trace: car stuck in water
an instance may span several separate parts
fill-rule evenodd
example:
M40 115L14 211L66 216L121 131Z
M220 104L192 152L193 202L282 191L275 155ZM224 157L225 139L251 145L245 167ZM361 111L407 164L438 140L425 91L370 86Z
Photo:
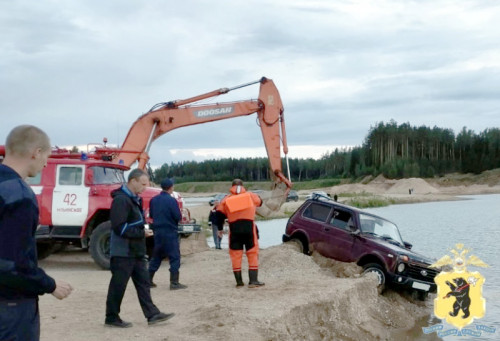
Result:
M315 195L306 200L289 219L283 237L283 242L295 242L303 253L310 254L315 251L326 257L345 262L353 262L362 267L364 273L375 273L378 279L378 289L381 293L387 286L400 287L412 291L420 300L425 300L429 293L436 291L435 277L440 271L429 267L433 260L412 251L412 244L403 241L397 226L388 220L373 214L365 212L357 208L341 204L324 195Z

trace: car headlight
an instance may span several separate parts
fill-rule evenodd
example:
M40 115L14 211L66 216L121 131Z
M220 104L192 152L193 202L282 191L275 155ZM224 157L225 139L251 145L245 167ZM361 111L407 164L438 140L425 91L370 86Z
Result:
M405 269L405 264L403 263L399 263L397 267L397 271L400 273L404 271Z

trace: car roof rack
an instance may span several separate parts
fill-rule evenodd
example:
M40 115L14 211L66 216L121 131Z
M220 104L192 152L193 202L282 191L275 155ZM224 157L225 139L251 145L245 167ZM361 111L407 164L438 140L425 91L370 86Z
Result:
M311 199L314 200L318 200L318 201L322 199L325 199L329 201L333 201L334 200L330 197L317 193L312 193Z

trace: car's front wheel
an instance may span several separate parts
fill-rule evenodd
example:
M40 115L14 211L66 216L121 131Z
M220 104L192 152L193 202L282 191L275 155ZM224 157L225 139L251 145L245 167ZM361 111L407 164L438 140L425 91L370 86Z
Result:
M41 260L46 258L52 254L55 250L56 246L55 247L56 244L52 242L39 242L41 243L37 243L37 256L38 260Z
M304 244L300 239L296 238L292 238L288 243L294 246L300 253L307 254L307 252L306 248Z
M376 263L370 263L363 266L363 275L365 274L372 273L376 275L378 280L377 290L380 295L383 291L384 291L386 282L386 276L382 266Z

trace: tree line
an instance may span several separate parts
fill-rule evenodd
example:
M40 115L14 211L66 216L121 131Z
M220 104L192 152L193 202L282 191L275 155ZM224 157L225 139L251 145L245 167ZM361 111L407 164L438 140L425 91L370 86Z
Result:
M451 129L424 126L416 127L408 123L398 124L393 120L387 123L380 122L371 127L362 145L349 148L337 149L324 155L319 159L305 158L307 159L289 158L291 181L305 181L326 178L354 178L367 175L375 176L382 174L388 178L429 177L440 176L450 172L473 173L478 174L486 170L500 167L500 128L489 128L477 134L465 127L456 135ZM164 164L153 172L153 177L156 182L166 177L173 177L178 182L207 181L229 181L237 177L250 181L269 181L271 177L267 158L225 158L214 160L207 160L200 162L192 161ZM283 159L283 170L287 169Z

